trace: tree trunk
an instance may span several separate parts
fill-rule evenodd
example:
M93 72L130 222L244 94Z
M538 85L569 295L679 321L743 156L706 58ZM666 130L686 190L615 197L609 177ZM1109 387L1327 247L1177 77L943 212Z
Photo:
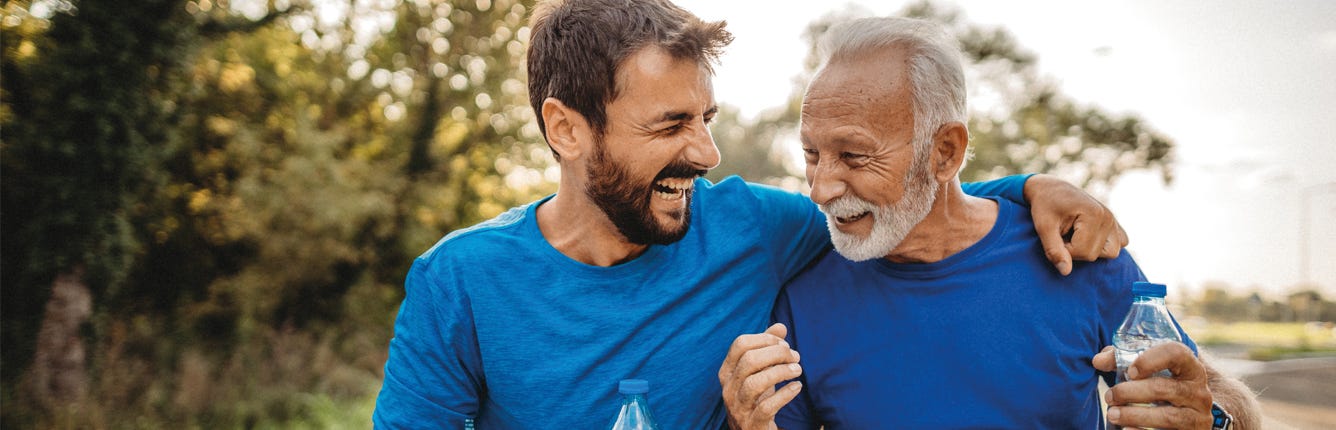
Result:
M46 304L33 359L27 380L31 394L34 400L49 411L66 409L83 401L89 385L85 366L86 353L80 327L91 317L92 300L89 288L85 284L83 267L79 267L57 275L52 285L50 297Z

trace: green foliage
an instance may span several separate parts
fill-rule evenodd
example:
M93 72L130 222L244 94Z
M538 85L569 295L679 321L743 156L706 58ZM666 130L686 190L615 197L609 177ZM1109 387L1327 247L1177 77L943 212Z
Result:
M1054 174L1098 194L1107 189L1121 173L1137 169L1158 169L1166 182L1171 179L1172 141L1132 115L1114 115L1097 107L1080 105L1058 92L1056 85L1039 76L1035 55L1027 51L1005 29L989 28L964 21L958 12L925 0L906 7L899 15L938 21L958 38L965 57L971 96L984 95L996 105L972 101L969 125L974 157L960 174L964 182L992 179L1012 174L1038 172ZM802 92L802 87L795 88L786 106L767 113L751 123L728 125L724 122L736 120L724 115L715 130L716 141L725 157L719 174L761 172L757 179L769 177L786 168L773 153L793 150L773 147L775 137L796 136ZM805 34L808 56L802 82L810 81L816 67L815 44L819 35L835 22L867 15L866 11L852 8L821 18L810 24ZM741 155L744 161L730 159L729 155ZM767 167L753 166L765 162Z
M750 122L743 118L735 107L721 105L711 132L721 153L721 164L706 177L716 182L729 175L739 175L751 181L781 185L798 173L797 166L791 166L784 156L790 152L782 146L796 130L800 105L800 98L791 101L788 105L774 108L764 112Z
M1135 115L1116 115L1095 107L1082 106L1059 92L1055 84L1041 77L1035 65L1035 55L1026 51L1005 29L984 27L963 21L958 12L940 8L925 0L904 8L902 15L940 22L956 36L969 63L972 94L998 99L996 106L980 106L976 100L969 123L974 158L961 174L962 181L983 180L1024 172L1043 172L1053 174L1095 191L1107 190L1119 175L1133 169L1157 169L1166 183L1171 179L1172 141L1166 136L1153 130Z
M321 20L340 5L302 3L256 16L230 8L227 2L140 2L131 8L91 2L49 21L28 15L4 22L4 148L5 382L7 402L27 352L11 347L11 340L30 342L37 329L17 317L40 319L44 287L38 280L77 261L106 274L89 336L94 380L88 406L59 421L75 427L289 427L375 393L407 264L447 231L470 225L555 189L546 172L550 158L528 110L521 66L528 0L354 3L341 19ZM67 165L83 169L78 176L50 170ZM27 12L28 3L6 3L6 11ZM172 12L172 20L146 11L153 6ZM21 285L32 285L31 295L10 295ZM10 267L30 267L41 276L19 274Z
M0 124L5 133L0 152L0 188L4 243L4 380L9 388L32 353L33 337L55 274L84 272L95 298L115 293L141 249L133 224L134 201L162 180L155 167L167 149L169 107L160 96L172 90L171 71L182 56L184 35L179 28L186 16L178 0L143 0L124 5L87 1L75 9L58 10L50 20L29 16L29 2L6 2L0 42L3 46L3 107ZM41 2L43 7L62 6L57 2Z

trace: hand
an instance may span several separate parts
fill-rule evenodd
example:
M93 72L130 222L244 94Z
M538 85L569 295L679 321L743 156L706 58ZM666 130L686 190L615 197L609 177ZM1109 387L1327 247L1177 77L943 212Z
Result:
M1104 205L1081 189L1049 175L1037 174L1030 177L1024 185L1024 197L1030 203L1032 218L1048 259L1064 277L1072 272L1072 260L1094 261L1098 258L1116 258L1122 248L1128 244L1128 236L1111 212Z
M1109 406L1106 416L1111 423L1128 427L1143 427L1161 429L1210 429L1212 424L1211 406L1213 401L1204 364L1184 344L1170 343L1157 346L1143 352L1127 369L1127 381L1118 383L1106 392L1105 399ZM1102 371L1111 372L1116 369L1113 347L1107 347L1092 359L1092 365ZM1170 378L1154 376L1158 371L1168 369L1174 376ZM1163 406L1149 407L1129 405L1135 403L1158 403Z
M801 373L801 368L798 364L800 357L784 340L787 330L783 324L773 324L764 333L739 336L732 344L718 375L723 391L723 397L728 410L730 427L736 430L777 429L774 417L781 408L795 398L801 388L801 383L795 380L776 391L775 386L780 382L798 377Z

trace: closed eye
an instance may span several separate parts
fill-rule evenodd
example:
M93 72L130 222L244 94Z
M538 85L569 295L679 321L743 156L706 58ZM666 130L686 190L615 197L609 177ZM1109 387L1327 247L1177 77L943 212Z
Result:
M803 148L804 157L807 163L811 164L815 164L819 158L819 155L817 150L810 148Z
M841 152L841 158L847 162L852 165L860 165L865 164L869 161L870 157L866 154L846 152Z

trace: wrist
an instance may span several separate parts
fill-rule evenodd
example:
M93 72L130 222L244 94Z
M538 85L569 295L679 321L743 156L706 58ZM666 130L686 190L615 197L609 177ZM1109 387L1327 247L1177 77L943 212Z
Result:
M1050 176L1042 174L1031 173L1024 175L1025 179L1022 189L1022 196L1026 203L1033 202L1039 192L1041 192L1044 187L1044 182L1053 178Z

